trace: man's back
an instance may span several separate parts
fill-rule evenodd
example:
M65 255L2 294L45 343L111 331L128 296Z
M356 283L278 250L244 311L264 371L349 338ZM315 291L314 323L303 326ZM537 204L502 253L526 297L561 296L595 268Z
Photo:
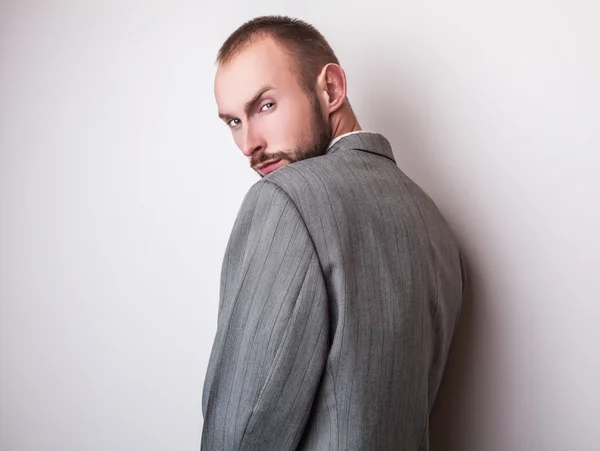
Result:
M395 451L428 449L428 419L440 382L462 297L460 250L438 210L428 196L396 167L388 141L380 135L365 132L341 138L323 157L307 159L280 169L256 184L263 185L274 192L266 211L281 210L260 227L273 236L256 238L248 230L260 223L254 207L252 217L237 224L242 239L231 238L228 256L254 262L230 271L231 264L225 264L220 319L220 328L246 327L252 317L264 318L265 311L297 298L283 324L279 314L244 334L248 351L232 356L233 348L239 349L245 339L233 340L224 333L214 351L212 373L205 387L204 407L227 399L228 409L220 409L219 421L229 421L232 398L237 405L248 404L249 416L238 420L247 425L232 427L242 434L241 442L254 445L235 449L360 450ZM257 261L261 261L258 277L274 263L273 290L295 291L299 294L246 314L247 322L231 320L247 279ZM299 323L291 333L281 332L280 344L293 334L296 344L276 351L272 335L261 341L259 331L287 328L294 320ZM252 361L240 365L240 359L261 356L272 351L269 370L252 369ZM256 421L261 409L279 411L287 420L269 424L269 414ZM284 246L290 259L270 262L270 256ZM278 390L269 388L270 379L280 371ZM262 246L254 246L250 257L247 248L252 240L263 240ZM286 238L280 237L282 227L294 229ZM253 393L248 378L259 378L255 388ZM211 384L212 380L231 380L231 384ZM224 397L223 389L241 393ZM281 362L287 359L293 361L284 370ZM239 380L240 368L245 368L246 376ZM299 282L290 275L300 271ZM254 291L252 302L259 302ZM213 435L210 443L220 440Z

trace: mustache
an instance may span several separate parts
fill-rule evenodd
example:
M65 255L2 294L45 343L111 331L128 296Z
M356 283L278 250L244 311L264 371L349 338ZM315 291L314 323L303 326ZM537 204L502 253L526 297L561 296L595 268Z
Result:
M272 153L261 153L257 155L252 156L250 160L250 167L254 167L269 160L290 160L289 156L290 152L277 151Z

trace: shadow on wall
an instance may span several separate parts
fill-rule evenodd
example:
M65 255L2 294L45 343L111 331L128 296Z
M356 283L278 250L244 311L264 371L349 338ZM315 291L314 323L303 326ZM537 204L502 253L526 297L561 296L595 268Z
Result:
M472 432L469 428L469 406L474 394L470 392L476 372L475 360L478 353L476 336L482 336L475 329L479 323L476 302L477 269L468 246L455 231L462 252L467 274L462 309L452 343L443 379L430 419L430 451L461 451L467 448ZM426 127L419 113L418 100L414 98L407 87L410 83L404 84L401 76L388 79L389 83L379 79L373 86L387 87L386 92L378 92L377 87L370 92L368 110L369 123L373 127L372 131L380 132L389 139L393 147L398 166L434 199L445 196L445 204L461 201L451 197L458 192L453 190L452 175L445 172L436 162L436 155L444 149L435 149L429 138L431 130ZM452 228L451 209L448 205L441 205L436 201ZM434 191L441 195L436 197Z

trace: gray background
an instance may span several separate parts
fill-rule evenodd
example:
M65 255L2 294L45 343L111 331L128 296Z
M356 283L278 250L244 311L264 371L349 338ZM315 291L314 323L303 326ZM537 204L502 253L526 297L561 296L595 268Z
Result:
M136 1L33 1L0 2L0 450L14 451L198 450L202 423L200 407L202 383L215 329L221 259L241 199L256 177L218 119L212 91L215 53L223 40L243 21L258 14L288 13L311 21L328 37L348 74L350 98L364 128L382 133L391 140L399 165L433 197L453 227L467 255L472 277L469 297L432 427L432 450L480 451L598 450L599 349L600 185L599 129L600 105L600 8L596 2L516 0L500 2L312 1L305 3L277 0L212 2Z

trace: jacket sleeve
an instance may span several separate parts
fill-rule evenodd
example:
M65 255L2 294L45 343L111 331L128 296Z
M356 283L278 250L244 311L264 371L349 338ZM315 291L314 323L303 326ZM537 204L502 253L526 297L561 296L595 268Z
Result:
M294 450L301 438L327 358L329 324L325 284L315 249L304 222L296 207L284 191L265 179L253 186L247 195L238 214L227 248L222 268L220 301L217 330L205 380L202 403L204 418L201 449L205 451Z

